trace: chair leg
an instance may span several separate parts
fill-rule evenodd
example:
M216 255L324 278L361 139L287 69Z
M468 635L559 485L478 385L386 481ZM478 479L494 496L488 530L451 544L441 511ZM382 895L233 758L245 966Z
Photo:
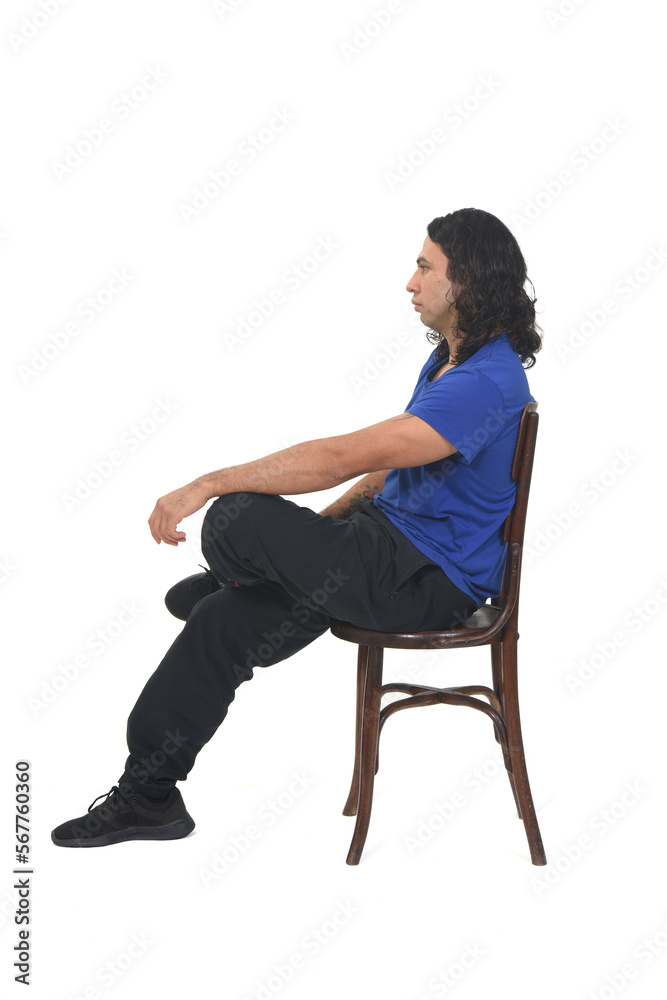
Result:
M502 643L491 643L491 651L493 688L501 703L501 715L505 716L505 706L503 700L503 694L504 690L503 681L503 670ZM512 772L507 771L508 776L514 799L518 818L521 819L521 811L519 801L517 794L515 778ZM496 740L500 743L497 733L496 734Z
M357 814L357 810L359 795L359 778L361 738L367 666L369 646L358 645L357 676L356 718L355 731L355 754L352 780L347 800L343 810L343 816L353 816Z
M520 816L523 820L529 846L531 860L534 865L547 865L545 853L534 807L527 771L520 722L517 677L517 643L518 635L514 634L510 640L503 641L502 660L502 700L504 716L508 734L509 749L513 770L514 783Z
M349 866L359 864L369 826L372 803L375 769L377 759L379 732L379 720L382 689L383 647L370 647L367 653L362 725L361 729L360 766L358 771L359 785L358 810L354 833L346 861Z

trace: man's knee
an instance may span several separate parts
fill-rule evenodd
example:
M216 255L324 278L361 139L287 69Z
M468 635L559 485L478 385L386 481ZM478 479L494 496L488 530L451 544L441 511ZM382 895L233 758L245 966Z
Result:
M206 513L202 526L202 545L214 543L247 511L251 510L258 494L242 493L230 493L217 498Z

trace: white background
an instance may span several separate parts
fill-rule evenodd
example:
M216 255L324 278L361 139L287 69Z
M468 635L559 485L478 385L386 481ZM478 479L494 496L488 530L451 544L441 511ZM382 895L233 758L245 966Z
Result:
M667 969L667 912L664 902L664 619L667 561L663 538L664 251L663 58L654 4L607 2L552 3L376 3L239 0L229 3L43 1L5 0L2 11L2 192L0 256L5 363L2 370L4 466L1 596L5 688L2 761L1 972L5 996L24 995L13 981L13 770L16 759L31 760L33 777L32 997L44 999L194 995L231 998L381 996L387 1000L456 997L655 998ZM137 695L181 627L164 609L163 594L174 581L198 570L200 513L181 525L189 538L177 549L154 545L146 523L157 497L213 469L259 457L294 443L362 427L402 412L430 349L404 290L431 219L468 205L495 213L516 234L528 265L546 343L528 377L541 417L527 531L521 608L520 689L528 767L549 865L533 868L487 719L449 707L402 713L386 727L368 841L359 867L344 864L354 820L342 816L353 760L356 649L329 635L241 688L227 718L181 790L198 827L186 840L75 851L52 846L49 830L81 812L118 779L126 756L125 721ZM413 668L425 684L487 683L489 649L445 654L386 653L387 680ZM254 822L262 835L206 887L201 874ZM234 157L242 170L186 221L182 207ZM320 238L338 245L295 291L282 276L310 255ZM245 340L230 341L241 320L278 288L286 298ZM277 108L293 118L250 162L242 144L270 123ZM64 499L116 450L123 461L73 506ZM113 124L101 141L57 169L104 117ZM104 293L115 269L132 277L108 305ZM280 795L287 806L272 825L258 819ZM99 627L115 636L99 655L88 644ZM296 498L319 510L341 490ZM89 295L104 308L88 323L79 308ZM288 798L294 773L312 781L299 798ZM138 609L130 626L114 626L124 602ZM437 810L458 794L461 805L446 823ZM151 424L159 400L170 400L171 415ZM86 652L86 669L66 669Z

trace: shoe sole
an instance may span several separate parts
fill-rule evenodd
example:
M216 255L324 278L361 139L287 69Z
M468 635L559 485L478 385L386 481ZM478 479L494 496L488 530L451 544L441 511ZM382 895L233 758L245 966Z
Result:
M126 830L113 831L96 837L85 838L61 839L56 838L53 831L50 838L57 846L74 848L106 846L130 840L166 840L179 839L187 836L195 828L195 822L188 814L186 818L158 827L136 827Z

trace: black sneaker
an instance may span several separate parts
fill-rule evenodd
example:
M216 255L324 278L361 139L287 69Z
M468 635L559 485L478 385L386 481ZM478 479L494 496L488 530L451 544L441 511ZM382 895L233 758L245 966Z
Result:
M180 791L174 786L166 799L161 801L154 801L132 791L124 792L115 784L105 796L97 796L106 800L100 805L95 807L96 798L90 806L86 815L64 823L52 831L51 838L55 845L65 847L92 847L109 845L128 840L169 840L185 837L194 829L195 823L186 810Z
M222 586L215 577L210 569L202 567L205 572L192 575L180 581L171 588L165 596L165 604L170 613L175 617L181 620L186 621L195 605L203 598L219 590Z

